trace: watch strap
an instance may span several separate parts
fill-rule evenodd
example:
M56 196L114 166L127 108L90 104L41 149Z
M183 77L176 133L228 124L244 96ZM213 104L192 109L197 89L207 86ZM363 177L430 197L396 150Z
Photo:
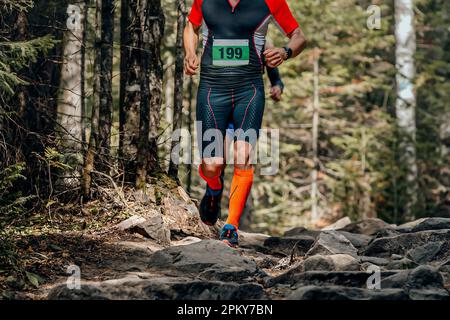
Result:
M291 48L287 47L282 48L286 51L287 56L286 60L291 58L292 54L293 53Z

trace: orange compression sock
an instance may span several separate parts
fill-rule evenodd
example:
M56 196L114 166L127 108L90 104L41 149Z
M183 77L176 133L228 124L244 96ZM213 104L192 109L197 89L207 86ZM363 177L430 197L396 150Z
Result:
M199 165L199 173L201 178L206 181L209 187L213 190L219 190L222 188L222 184L220 180L220 174L215 177L210 178L206 177L202 171L202 167L203 166Z
M251 189L253 181L254 169L239 169L235 168L232 182L230 191L229 212L228 218L226 223L235 226L237 230L239 224L240 218L246 203L246 201Z

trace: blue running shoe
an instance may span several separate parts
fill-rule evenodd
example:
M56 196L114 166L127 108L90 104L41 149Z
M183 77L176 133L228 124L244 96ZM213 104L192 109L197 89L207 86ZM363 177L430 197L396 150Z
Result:
M237 230L234 226L230 224L226 224L223 228L220 235L220 240L224 242L228 245L234 247L238 245L238 234Z
M205 194L200 203L199 211L202 222L208 225L213 226L217 221L220 217L221 213L221 201L224 187L223 178L223 173L220 178L221 180L222 188L219 190L213 190L207 185Z

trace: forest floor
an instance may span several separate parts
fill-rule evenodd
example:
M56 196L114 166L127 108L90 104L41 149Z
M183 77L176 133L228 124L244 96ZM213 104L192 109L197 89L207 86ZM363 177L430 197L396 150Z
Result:
M233 249L216 240L221 223L214 227L207 227L200 222L195 202L179 187L166 181L158 181L149 186L145 195L131 192L117 195L117 190L103 189L102 199L87 204L76 214L69 215L50 211L14 234L13 239L17 259L10 261L15 270L0 270L0 290L4 299L290 299L450 299L450 219L440 218L421 219L406 225L399 226L389 225L376 218L353 223L344 220L326 230L310 230L300 227L293 229L278 237L241 232L239 248ZM78 278L82 286L76 287Z

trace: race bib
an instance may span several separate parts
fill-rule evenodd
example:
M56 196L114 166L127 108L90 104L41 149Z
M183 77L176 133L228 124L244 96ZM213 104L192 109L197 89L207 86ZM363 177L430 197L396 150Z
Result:
M212 54L213 56L213 66L241 66L249 64L249 41L246 39L242 40L224 39L214 39L213 42Z

